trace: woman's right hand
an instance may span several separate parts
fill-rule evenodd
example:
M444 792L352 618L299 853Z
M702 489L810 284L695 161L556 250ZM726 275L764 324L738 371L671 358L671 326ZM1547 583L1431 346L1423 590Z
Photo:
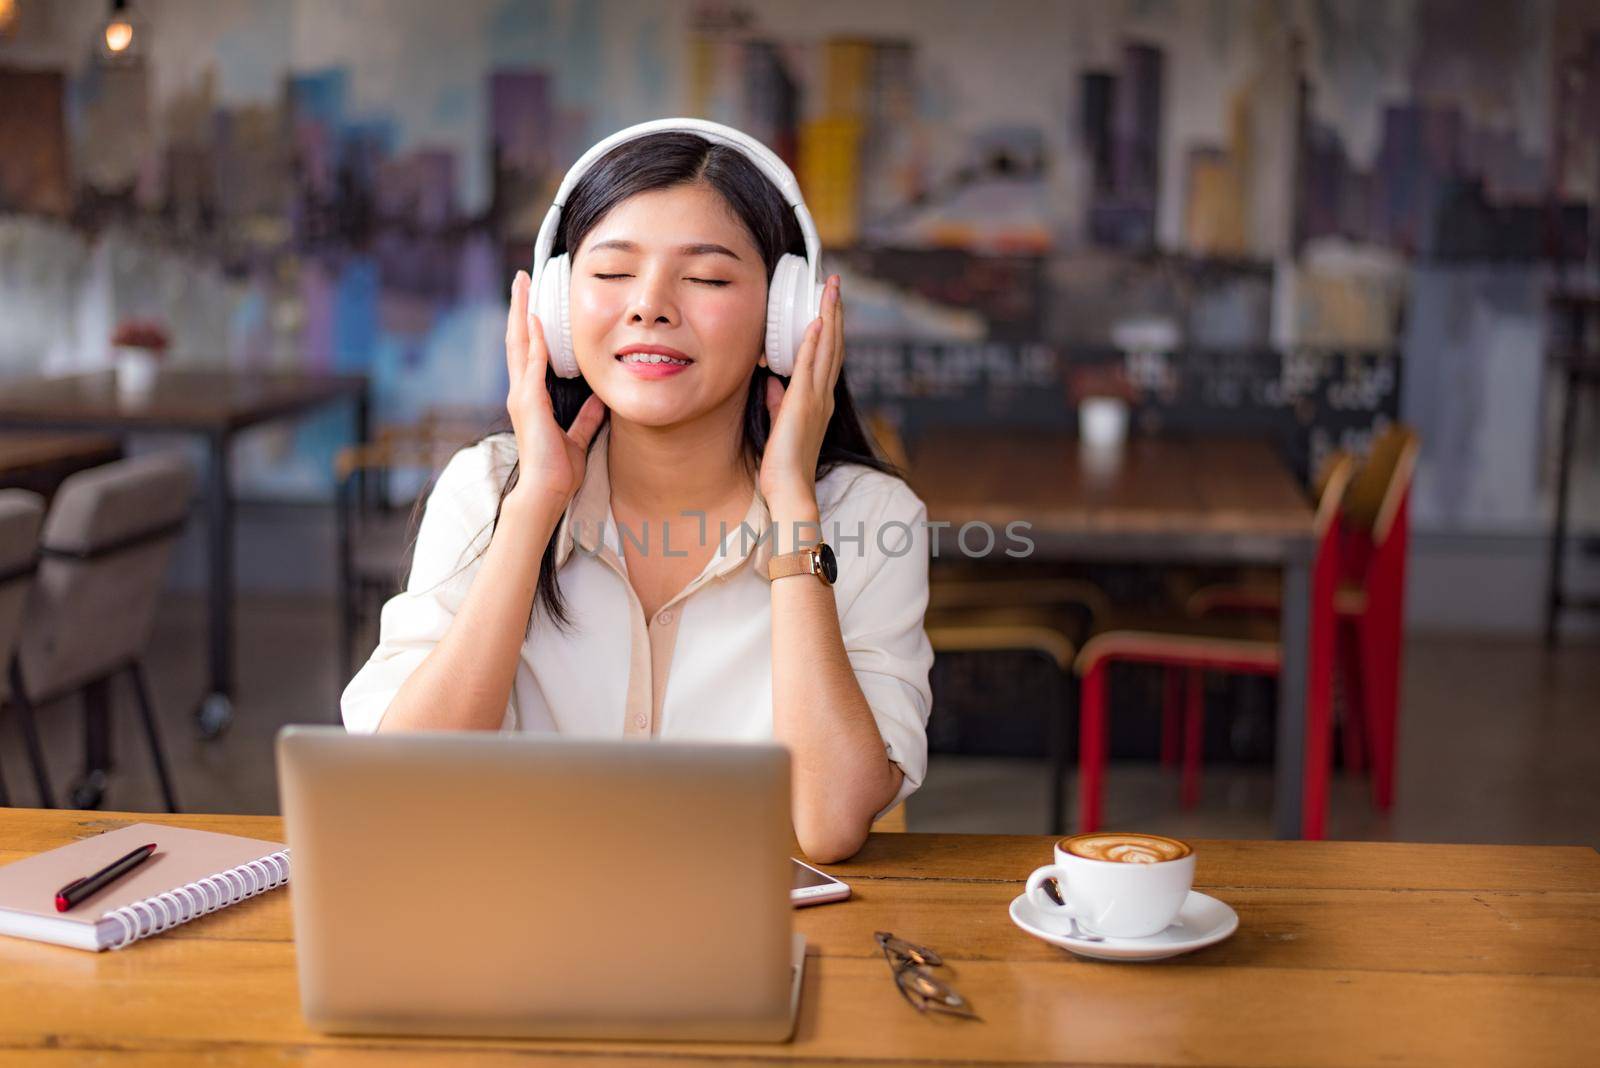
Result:
M506 333L506 352L509 381L507 406L518 448L519 475L513 493L554 509L556 513L563 511L583 480L589 444L607 412L599 396L589 396L569 429L563 429L556 420L545 378L549 355L540 323L528 314L530 276L519 269L513 283Z

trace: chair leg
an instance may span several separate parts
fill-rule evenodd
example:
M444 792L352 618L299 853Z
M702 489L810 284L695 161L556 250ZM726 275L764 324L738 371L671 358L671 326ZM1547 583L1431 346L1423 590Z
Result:
M353 597L345 581L341 579L338 599L339 603L340 630L339 641L339 668L335 680L341 691L350 671L354 655L354 636L357 620Z
M141 665L135 660L127 670L142 719L167 810L174 813L179 811L173 788L164 757Z
M43 751L32 706L27 697L22 685L22 677L18 663L14 659L10 667L10 680L12 699L23 734L41 802L43 808L54 808L53 793L50 785Z
M1183 722L1183 744L1180 801L1183 808L1192 809L1198 802L1200 789L1200 773L1203 745L1204 703L1204 672L1196 667L1186 671L1186 697Z
M1105 730L1107 683L1106 677L1107 661L1102 659L1095 662L1083 679L1080 706L1079 781L1079 833L1089 833L1099 829L1101 822L1102 781L1106 757Z
M1048 832L1055 836L1065 835L1064 819L1067 748L1067 733L1070 723L1070 694L1073 688L1069 669L1056 675L1057 699L1051 704L1059 710L1059 716L1052 717L1049 733L1052 762L1052 775L1049 802Z
M6 788L3 773L0 773L0 807L10 807L11 804L8 792Z
M109 772L113 763L111 752L110 697L107 678L99 678L86 683L79 692L84 714L84 772L69 788L68 805L78 809L98 809L103 803Z
M1392 756L1388 750L1389 733L1384 718L1386 704L1384 692L1389 683L1385 677L1386 659L1379 630L1370 613L1360 624L1363 702L1365 721L1363 725L1371 756L1372 793L1375 806L1384 812L1392 799Z
M1383 763L1374 765L1374 778L1377 808L1385 813L1393 809L1397 760L1400 677L1401 635L1398 625L1391 625L1380 631L1378 654L1381 658L1381 668L1378 674L1381 682L1380 703L1375 718L1375 732L1381 732L1376 744L1383 757Z
M1306 724L1304 738L1301 817L1301 838L1316 842L1325 838L1332 759L1333 701L1337 633L1336 629L1314 626L1305 709Z
M1339 629L1338 649L1341 669L1340 680L1343 699L1343 717L1340 728L1344 766L1347 771L1358 774L1364 772L1366 767L1365 751L1366 745L1365 718L1366 714L1363 687L1362 652L1359 625L1352 622L1342 622Z
M346 479L336 488L336 532L338 547L338 603L340 622L339 669L335 678L341 688L352 668L357 613L356 600L359 594L352 589L353 578L351 557L352 547L351 519L353 490L350 480Z
M1050 784L1050 835L1067 835L1067 763L1067 734L1072 728L1072 719L1078 712L1078 694L1077 677L1069 666L1062 669L1058 684L1061 688L1061 696L1056 704L1062 711L1050 734L1052 763Z
M1160 749L1160 761L1163 768L1171 769L1178 767L1180 747L1180 695L1182 678L1175 667L1163 666L1163 698Z

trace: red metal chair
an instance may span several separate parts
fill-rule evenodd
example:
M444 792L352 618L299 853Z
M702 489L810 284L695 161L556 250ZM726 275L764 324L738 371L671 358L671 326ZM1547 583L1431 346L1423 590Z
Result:
M1352 580L1351 591L1335 603L1345 635L1346 664L1354 663L1359 675L1347 687L1355 713L1352 719L1363 726L1372 762L1373 801L1382 812L1393 805L1403 644L1405 577L1409 538L1409 503L1419 449L1417 435L1406 427L1393 427L1378 438L1366 465L1351 486L1346 512L1347 538L1343 570Z
M1281 583L1275 569L1257 569L1233 581L1192 586L1180 570L1171 585L1172 600L1182 603L1191 618L1236 614L1255 615L1276 619L1281 611ZM1161 766L1171 768L1182 766L1184 779L1183 807L1192 807L1198 799L1198 770L1202 755L1199 749L1201 725L1190 721L1203 713L1203 696L1186 697L1191 677L1171 668L1165 670L1161 749ZM1320 466L1314 484L1315 500L1322 502L1332 474L1344 463L1355 463L1354 454L1336 449ZM1334 702L1335 724L1346 742L1345 765L1350 767L1353 756L1349 742L1358 736L1350 723L1339 721L1340 703ZM1345 593L1346 576L1341 573L1335 595L1335 611ZM1345 678L1335 664L1335 686ZM1336 637L1336 656L1343 645Z
M1281 669L1282 649L1275 620L1252 616L1195 619L1176 616L1114 625L1088 639L1075 664L1082 681L1079 756L1080 830L1097 831L1101 822L1109 667L1118 662L1154 664L1185 672L1187 687L1185 733L1187 737L1183 794L1190 803L1197 796L1203 672L1212 671L1276 676ZM1339 511L1352 476L1353 463L1347 459L1332 469L1315 517L1316 547L1312 570L1306 712L1307 716L1302 836L1315 840L1323 837L1328 783L1335 617L1333 603L1341 559Z
M1406 564L1409 535L1409 500L1419 448L1416 432L1396 425L1376 437L1370 455L1350 483L1343 509L1340 572L1333 603L1338 622L1336 655L1346 713L1342 733L1345 766L1360 772L1371 755L1374 804L1383 812L1392 808L1396 759ZM1207 586L1192 593L1187 605L1190 615L1200 617L1232 613L1277 615L1282 593L1275 583ZM1163 758L1174 761L1178 729L1175 697L1164 721Z

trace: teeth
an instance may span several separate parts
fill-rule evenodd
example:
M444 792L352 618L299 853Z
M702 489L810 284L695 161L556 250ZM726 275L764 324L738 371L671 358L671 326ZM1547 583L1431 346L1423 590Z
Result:
M634 353L621 356L622 362L658 364L663 363L678 365L686 365L691 361L668 357L660 354L648 353Z

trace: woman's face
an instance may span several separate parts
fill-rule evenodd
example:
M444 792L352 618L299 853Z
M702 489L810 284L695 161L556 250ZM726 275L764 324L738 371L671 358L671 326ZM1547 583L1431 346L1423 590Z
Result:
M707 184L696 184L640 193L618 204L586 235L573 259L570 304L573 343L581 374L614 416L653 426L670 426L701 416L744 394L762 348L767 300L767 271L752 237L721 196ZM667 350L655 356L627 352L635 346Z

